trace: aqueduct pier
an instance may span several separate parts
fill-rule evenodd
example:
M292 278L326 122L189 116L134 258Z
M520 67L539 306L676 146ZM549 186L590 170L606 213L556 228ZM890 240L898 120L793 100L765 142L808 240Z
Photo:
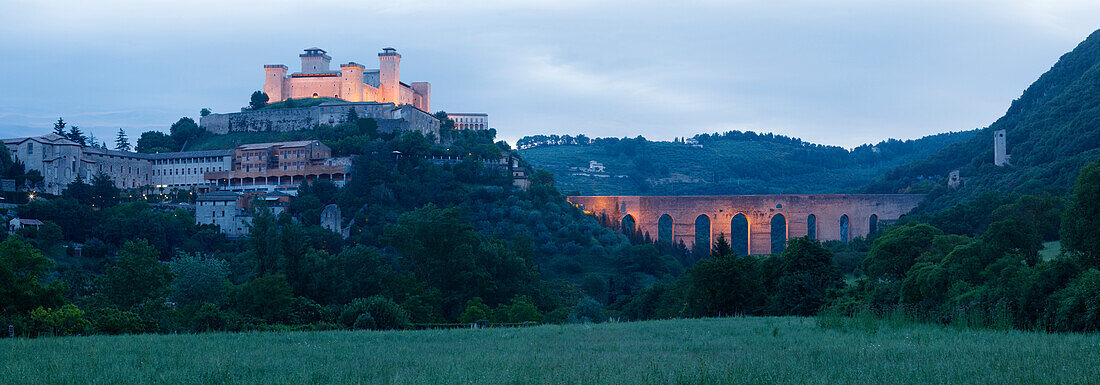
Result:
M741 195L719 196L571 196L566 199L586 213L608 218L621 224L623 230L649 234L655 240L663 242L682 243L692 249L697 242L709 245L721 234L729 240L735 251L741 254L766 254L782 251L788 238L808 236L821 240L839 240L844 241L873 232L879 224L893 222L913 209L925 196L917 194L815 194L811 195Z

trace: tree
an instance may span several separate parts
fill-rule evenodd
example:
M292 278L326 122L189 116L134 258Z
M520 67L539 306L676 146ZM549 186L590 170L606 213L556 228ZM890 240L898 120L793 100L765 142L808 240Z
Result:
M268 322L279 323L289 320L294 300L292 289L283 274L270 274L253 280L237 288L233 296L237 308L243 313L258 317Z
M816 313L826 301L829 292L843 287L843 277L841 271L835 264L832 253L823 247L819 241L805 237L790 239L787 247L780 256L781 274L777 282L774 309L778 314L801 315L811 315Z
M87 138L79 127L75 126L70 126L70 129L66 136L68 139L79 144L83 146L87 146Z
M459 318L459 322L467 324L485 321L489 320L492 311L488 305L486 305L480 297L474 297L466 302L466 307Z
M119 151L131 151L132 149L131 145L125 132L122 128L119 128L117 136L115 142L115 149Z
M51 307L62 304L65 287L60 281L53 281L48 284L42 284L53 263L30 245L17 239L17 237L9 237L0 244L0 311L25 312L40 306Z
M165 297L169 292L172 274L168 266L157 261L157 250L144 239L139 239L126 242L119 251L119 258L113 265L108 268L100 283L101 291L107 301L121 309L129 309L139 304L153 299Z
M686 277L689 284L686 297L687 306L695 316L711 316L753 313L764 304L765 298L762 272L758 260L753 257L739 257L731 250L723 235L716 240L712 257L698 262L687 272Z
M203 131L194 120L189 117L182 117L176 122L172 124L169 131L171 137L177 148L182 146L192 139L200 135Z
M228 290L231 284L228 278L229 274L229 266L226 261L213 258L203 258L193 255L181 254L168 265L173 274L170 299L180 307L203 303L222 303L226 298Z
M1082 260L1087 266L1096 267L1100 266L1100 159L1084 167L1081 171L1074 188L1070 204L1064 214L1062 222L1062 246L1067 250L1079 254Z
M255 91L251 96L249 106L253 109L258 109L262 108L267 105L269 100L269 96L265 93L261 91Z
M137 142L136 151L142 153L173 152L179 149L171 137L159 131L148 131L141 134Z
M203 117L209 116L212 113L210 109L208 108L202 108L200 111L200 116Z
M933 239L944 234L941 230L926 224L916 224L891 227L881 236L875 240L871 250L863 264L864 272L872 278L884 278L901 280L921 255L932 250L934 244Z
M67 132L66 134L65 128L67 123L63 119L59 117L58 121L54 123L53 129L55 134L59 135L63 137L67 137Z
M93 177L90 189L90 202L92 206L102 208L116 205L118 203L120 192L115 183L108 175L102 172L97 172Z
M354 329L385 330L403 329L408 327L408 313L399 305L388 298L376 295L369 298L358 298L353 300L346 305L340 315L340 320L344 325Z

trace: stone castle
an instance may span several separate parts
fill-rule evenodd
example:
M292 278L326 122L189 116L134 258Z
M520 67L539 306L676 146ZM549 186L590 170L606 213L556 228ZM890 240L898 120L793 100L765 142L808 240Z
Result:
M411 105L423 111L431 111L431 85L427 82L413 82L409 85L400 81L400 67L401 55L392 47L384 48L379 55L379 68L367 70L363 65L353 62L341 64L339 70L330 69L331 59L322 48L312 47L299 56L301 60L301 71L287 76L288 67L282 64L264 65L266 76L263 91L268 95L271 101L280 101L290 99L330 97L352 102L368 102L391 103L399 106L406 104Z
M273 103L290 99L333 98L340 100L323 103L317 106L296 108L270 108L255 110L245 109L238 113L212 114L201 118L200 125L211 133L283 131L311 128L319 124L337 124L344 121L349 110L354 110L361 117L375 119L381 132L402 131L418 131L424 134L439 137L440 120L431 115L431 85L427 82L413 82L409 85L400 80L400 67L401 55L393 48L385 47L379 55L379 68L367 70L363 65L353 62L341 64L339 70L330 69L331 57L322 49L313 46L301 54L301 71L288 75L288 67L282 64L265 65L265 83L263 89ZM480 113L484 122L487 128L487 115Z

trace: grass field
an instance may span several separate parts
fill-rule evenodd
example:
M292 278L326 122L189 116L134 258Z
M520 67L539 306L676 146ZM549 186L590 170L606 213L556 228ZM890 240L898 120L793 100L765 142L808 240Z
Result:
M1056 384L1100 383L1100 335L1048 334L1015 331L969 330L918 324L864 328L821 327L815 318L734 318L534 327L510 329L400 331L396 332L352 332L348 331L179 335L101 336L28 339L0 339L0 383L5 384L477 384Z

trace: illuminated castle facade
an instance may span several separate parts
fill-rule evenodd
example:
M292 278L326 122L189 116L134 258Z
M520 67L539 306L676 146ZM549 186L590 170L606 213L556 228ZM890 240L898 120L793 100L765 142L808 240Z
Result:
M367 69L363 65L353 62L342 64L337 71L330 68L331 57L322 49L314 47L306 49L300 56L301 62L301 71L288 75L288 67L281 64L264 66L266 79L264 89L271 102L276 102L291 99L326 97L336 98L351 102L369 102L392 103L397 106L408 104L427 112L431 112L431 85L427 82L414 82L407 84L400 80L400 67L401 55L393 48L384 48L379 54L379 69Z

